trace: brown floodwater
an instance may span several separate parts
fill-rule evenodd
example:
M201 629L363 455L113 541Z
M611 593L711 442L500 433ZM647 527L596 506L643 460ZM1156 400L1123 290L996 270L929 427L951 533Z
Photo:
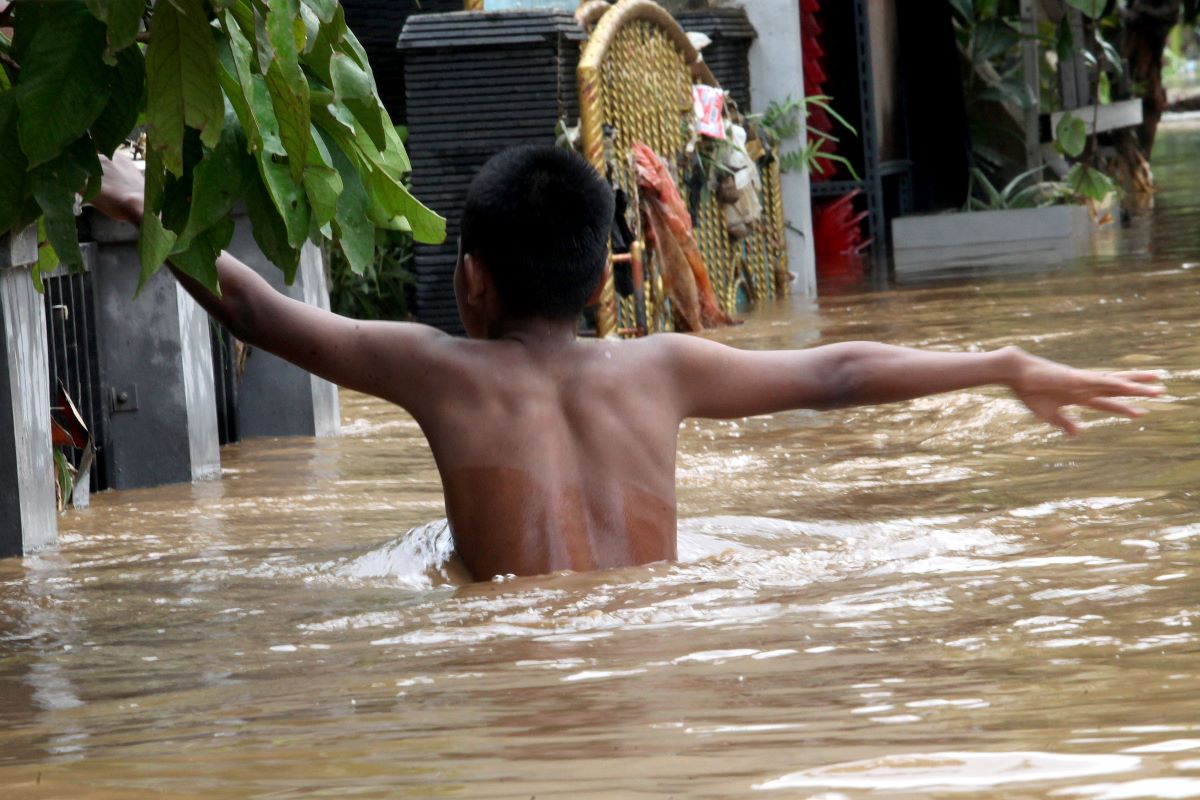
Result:
M436 524L407 539L403 532L443 517L439 482L418 428L405 414L363 396L343 395L344 435L337 440L258 440L225 449L221 481L95 497L91 509L65 516L57 552L0 563L0 796L76 798L529 797L853 798L871 795L1115 798L1200 797L1200 407L1200 163L1200 127L1166 129L1157 168L1165 187L1154 215L1104 239L1099 256L1050 268L847 294L761 310L717 338L746 347L790 347L859 338L938 348L991 348L1012 344L1085 367L1165 370L1170 392L1140 421L1098 421L1073 442L1034 421L1001 390L970 391L898 406L684 425L678 469L682 563L586 575L447 586L426 576L442 557L446 537Z

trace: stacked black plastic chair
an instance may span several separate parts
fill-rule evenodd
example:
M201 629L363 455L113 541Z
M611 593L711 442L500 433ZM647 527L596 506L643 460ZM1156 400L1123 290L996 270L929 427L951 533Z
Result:
M554 144L560 119L575 125L578 118L577 68L583 33L570 14L559 12L464 12L410 16L399 41L406 76L408 147L413 166L412 188L417 197L448 219L448 237L443 246L417 246L415 257L416 291L415 313L419 320L453 333L462 333L453 292L452 277L457 254L459 223L467 189L474 175L491 156L507 147L525 144Z
M396 124L401 124L405 119L405 88L402 56L395 46L409 16L419 13L440 13L464 10L464 0L342 0L347 24L362 44L368 55L384 105Z
M711 44L702 50L703 59L719 82L732 96L743 113L751 112L751 87L749 57L749 49L758 34L743 9L730 8L682 12L675 15L684 31L704 33L711 39Z

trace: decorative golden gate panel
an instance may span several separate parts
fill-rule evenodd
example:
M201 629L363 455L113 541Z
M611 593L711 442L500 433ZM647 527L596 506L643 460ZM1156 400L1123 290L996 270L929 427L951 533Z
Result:
M628 257L643 275L642 291L618 298L611 275L606 281L597 313L597 331L603 335L673 330L671 302L664 290L662 258L653 253L641 264L647 238L642 225L633 144L638 141L648 145L669 166L684 197L692 196L696 238L721 309L732 317L741 298L755 302L785 294L789 282L778 164L774 158L759 158L762 214L741 240L729 234L725 207L710 175L721 167L703 161L703 151L710 146L696 136L693 84L718 85L680 25L661 7L650 0L621 0L612 6L592 1L580 8L579 20L590 32L579 66L582 139L587 159L629 197L631 227L638 241ZM729 113L737 123L743 121L735 108Z

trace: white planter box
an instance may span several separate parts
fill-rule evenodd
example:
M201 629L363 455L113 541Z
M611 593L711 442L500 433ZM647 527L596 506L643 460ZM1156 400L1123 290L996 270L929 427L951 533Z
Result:
M1097 228L1086 206L1066 205L1031 209L967 212L898 218L892 221L895 272L897 277L919 276L955 268L981 268L1046 264L1076 257L1089 251Z

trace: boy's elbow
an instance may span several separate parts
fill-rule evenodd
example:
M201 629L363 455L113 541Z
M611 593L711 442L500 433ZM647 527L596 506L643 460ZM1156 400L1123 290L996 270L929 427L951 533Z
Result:
M871 355L869 343L848 343L834 346L826 370L825 390L814 405L815 410L825 411L840 409L862 404L869 401L864 395L864 389L869 368L868 363Z

